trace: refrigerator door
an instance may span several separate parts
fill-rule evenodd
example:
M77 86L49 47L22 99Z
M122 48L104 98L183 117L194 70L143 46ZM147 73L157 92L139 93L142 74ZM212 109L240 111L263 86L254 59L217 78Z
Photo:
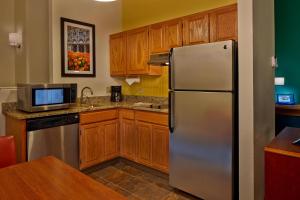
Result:
M233 116L232 93L210 92L182 91L173 91L174 99L172 103L174 108L173 110L174 130L170 135L170 185L204 199L211 200L232 200L232 181L233 141Z
M226 42L221 42L204 44L175 48L172 51L170 59L171 64L170 69L170 89L175 90L182 90L223 91L233 91L233 69L234 47L233 49L234 41L224 41Z

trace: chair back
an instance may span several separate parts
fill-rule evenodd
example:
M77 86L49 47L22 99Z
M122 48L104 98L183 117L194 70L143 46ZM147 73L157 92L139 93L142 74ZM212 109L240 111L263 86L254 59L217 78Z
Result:
M15 141L13 136L0 136L0 168L3 168L11 165L16 164L16 154L15 145Z

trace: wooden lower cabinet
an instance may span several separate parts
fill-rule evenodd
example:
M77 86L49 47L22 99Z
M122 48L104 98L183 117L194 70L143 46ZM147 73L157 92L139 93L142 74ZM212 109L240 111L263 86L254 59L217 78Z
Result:
M122 123L120 125L121 131L120 129L121 137L121 156L127 158L127 159L135 161L137 156L137 141L136 137L135 124L134 120L126 119L122 119L120 123Z
M99 111L81 114L80 137L80 169L84 169L100 163L120 156L133 161L161 171L168 173L169 165L169 131L167 125L168 115L159 113L120 109L119 111L115 110ZM113 119L116 113L119 113L119 118ZM95 122L97 118L105 121Z
M137 161L142 164L144 164L150 166L152 165L152 124L148 123L142 122L137 121L136 124L137 133L138 143L138 154Z
M164 126L154 125L152 127L152 165L153 167L165 172L168 172L169 166L169 131L168 127Z
M118 122L117 120L114 120L105 122L102 123L104 135L104 154L105 160L108 160L119 156L119 151L120 153L119 146L119 137Z
M138 155L137 162L146 165L164 172L168 173L169 165L169 132L168 127L164 126L157 125L150 123L137 121L136 123L138 142Z
M102 162L119 156L119 139L118 124L118 120L111 120L109 121L89 124L85 125L81 125L80 130L80 169L82 169L98 164Z
M105 138L103 126L101 123L93 123L95 124L82 125L80 129L80 169L83 169L97 164L104 160L104 144Z

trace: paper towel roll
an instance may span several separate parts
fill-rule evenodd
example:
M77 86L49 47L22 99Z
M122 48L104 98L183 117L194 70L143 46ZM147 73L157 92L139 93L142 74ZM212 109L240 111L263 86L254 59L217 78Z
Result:
M128 83L127 84L131 86L132 84L136 83L140 83L140 77L135 77L137 78L127 78L124 80Z

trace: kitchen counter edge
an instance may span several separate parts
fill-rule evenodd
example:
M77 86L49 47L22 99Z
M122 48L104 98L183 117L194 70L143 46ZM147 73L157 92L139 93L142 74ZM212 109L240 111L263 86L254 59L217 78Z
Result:
M2 113L6 116L7 116L20 120L24 120L29 119L38 118L61 115L78 113L91 112L104 110L111 109L128 109L142 111L154 112L167 114L168 113L168 109L159 109L151 108L139 107L135 107L131 105L111 105L107 106L103 106L91 108L85 107L72 107L68 109L57 110L51 111L40 112L32 113L28 113L17 110L4 112Z

